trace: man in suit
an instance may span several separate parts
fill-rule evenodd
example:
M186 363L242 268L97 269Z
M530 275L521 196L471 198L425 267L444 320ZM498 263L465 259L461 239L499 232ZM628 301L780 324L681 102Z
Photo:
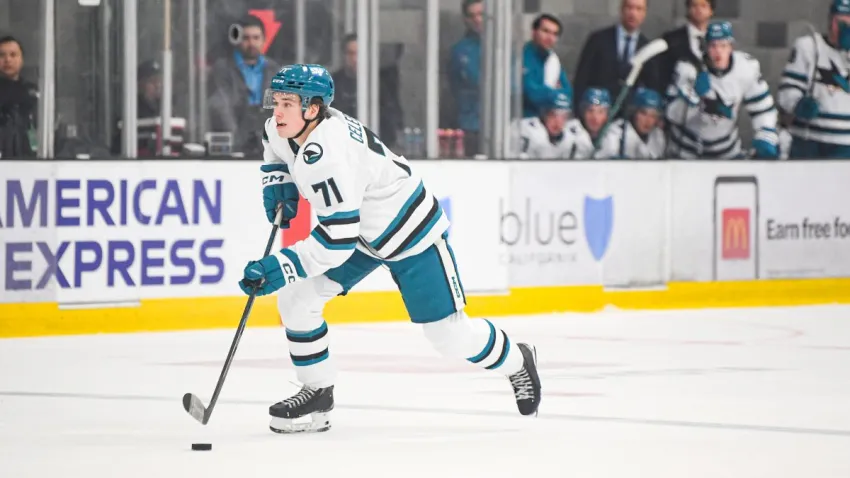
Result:
M593 87L600 87L609 91L615 98L620 92L621 87L631 68L631 60L635 53L649 41L639 30L647 15L647 0L622 0L620 22L615 25L595 31L587 39L581 52L574 83L575 98L581 98L587 89ZM645 86L657 90L660 85L654 66L651 62L644 67L638 80L638 86Z
M668 85L672 82L677 63L681 60L689 61L698 68L702 66L704 34L714 14L715 0L685 0L687 11L687 24L677 29L666 32L662 37L668 44L669 48L665 53L658 57L658 70L662 86L658 91L666 91Z

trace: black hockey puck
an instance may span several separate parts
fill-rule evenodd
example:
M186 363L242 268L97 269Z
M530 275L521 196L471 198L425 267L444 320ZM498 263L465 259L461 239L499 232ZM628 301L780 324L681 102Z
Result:
M193 443L192 446L192 450L199 451L207 451L211 450L212 446L210 443Z

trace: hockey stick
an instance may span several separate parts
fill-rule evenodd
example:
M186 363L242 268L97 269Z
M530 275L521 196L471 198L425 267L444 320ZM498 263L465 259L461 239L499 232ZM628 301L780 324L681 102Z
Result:
M632 67L623 87L620 92L612 108L609 112L608 119L601 129L594 143L594 154L598 151L601 145L605 134L621 108L623 103L634 85L644 65L652 58L668 50L669 46L664 39L660 38L651 41L642 48L636 52L632 59Z
M186 393L182 400L184 409L194 418L205 426L209 420L222 388L230 367L240 340L246 326L256 295L258 287L254 288L248 299L238 326L231 346L208 407L204 406L202 401L195 395L191 393ZM274 225L267 243L263 257L268 256L275 241L283 213L283 209L279 208L276 216Z
M819 55L819 50L818 39L819 33L811 23L806 23L805 25L809 32L813 41L814 59L811 77L810 78L806 96L813 97L813 92L816 81L816 77L818 73ZM810 137L811 122L810 121L806 123L805 141L808 141Z

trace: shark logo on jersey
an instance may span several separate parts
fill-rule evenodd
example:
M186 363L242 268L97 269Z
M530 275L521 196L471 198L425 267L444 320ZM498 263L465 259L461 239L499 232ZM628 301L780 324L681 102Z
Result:
M584 204L584 214L583 214L585 238L592 255L596 261L600 261L604 256L608 248L612 234L613 228L613 196L608 196L602 199L596 199L585 195Z
M831 65L831 69L829 69L818 67L818 81L828 87L832 91L841 90L847 93L850 93L850 76L841 72L838 66L833 60L830 60Z
M704 113L716 118L726 118L731 119L733 115L732 103L727 105L719 93L715 92L716 98L704 98Z
M309 143L304 147L303 156L304 160L306 164L313 164L317 162L322 158L323 154L323 148L317 143Z

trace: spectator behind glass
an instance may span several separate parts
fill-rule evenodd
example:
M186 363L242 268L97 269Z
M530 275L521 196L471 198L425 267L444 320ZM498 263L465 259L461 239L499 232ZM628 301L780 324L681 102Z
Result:
M626 78L631 68L631 59L638 50L648 43L648 38L639 31L645 19L647 10L646 0L621 0L620 23L593 32L588 38L581 52L576 72L574 84L577 97L581 98L590 85L598 85L608 90L613 97L618 97L622 83ZM654 65L651 62L642 69L637 82L637 86L649 86L657 90L659 82Z
M24 63L24 53L22 45L13 36L0 37L0 158L34 156L36 147L36 117L38 101L38 90L36 85L22 78L21 73Z
M398 130L403 121L403 117L399 95L399 82L398 59L401 53L400 49L396 48L392 55L380 53L379 79L380 139L388 147L393 149L396 144ZM343 40L344 66L332 74L335 88L334 108L352 117L357 119L357 76L358 46L356 34L349 34ZM392 45L384 45L392 48Z
M262 133L264 121L268 118L268 114L262 107L264 91L279 68L278 64L264 55L265 32L262 20L249 14L239 22L237 30L242 34L232 39L235 47L232 54L216 60L209 73L209 123L212 132L232 132L234 151L249 154L262 154Z
M154 60L148 60L139 65L137 74L138 90L137 115L140 118L147 118L160 116L162 92L162 76L160 64Z
M665 53L658 57L658 72L662 87L657 89L664 91L672 82L675 69L678 62L684 60L692 64L699 69L702 63L703 53L703 42L706 30L714 14L715 0L685 0L687 11L687 24L677 29L666 32L662 37L668 44L669 48Z
M481 52L481 35L483 28L483 16L484 6L482 0L465 0L462 5L462 12L467 29L465 36L452 47L449 69L449 79L450 87L458 113L457 124L464 133L464 151L467 156L473 156L479 153L480 115L480 74Z
M532 25L532 39L526 43L523 52L523 117L530 117L535 116L561 92L572 99L573 93L572 88L562 67L559 59L553 49L559 38L562 31L562 25L556 17L548 14L542 14L535 19Z

